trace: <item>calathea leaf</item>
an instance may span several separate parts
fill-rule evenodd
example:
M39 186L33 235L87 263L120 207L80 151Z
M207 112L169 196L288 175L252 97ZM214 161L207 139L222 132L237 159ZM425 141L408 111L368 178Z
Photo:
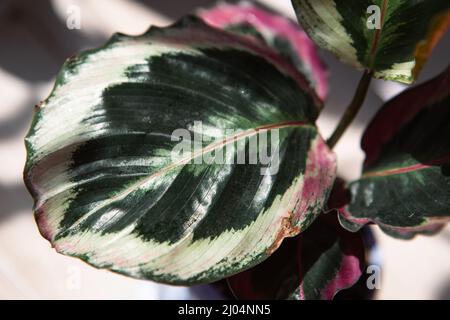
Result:
M328 90L327 75L327 71L316 50L314 44L306 34L296 23L285 17L270 11L262 7L247 1L243 1L236 4L225 3L220 3L212 8L200 10L198 15L206 22L212 26L253 37L266 43L291 61L308 79L322 100L326 98Z
M450 25L450 2L439 0L399 0L395 1L383 0L292 0L299 22L305 30L318 45L330 51L344 62L354 67L373 71L375 77L407 83L412 83L415 79L428 58L433 48Z
M381 109L367 129L362 140L362 147L366 154L363 173L360 179L349 184L350 196L349 203L341 209L341 222L348 228L354 230L369 222L377 223L385 232L398 237L409 238L417 232L431 232L440 229L441 224L450 220L450 141L449 137L450 127L450 68L433 80L404 92L390 101Z
M117 34L102 48L86 52L67 61L59 75L53 93L37 109L26 143L28 155L24 176L28 187L35 200L35 215L41 232L59 252L78 257L99 268L105 268L134 277L175 284L190 284L214 281L255 265L269 256L280 244L284 237L295 235L307 227L321 211L335 176L335 158L318 133L314 123L320 109L320 100L296 68L275 51L259 42L210 27L194 17L189 17L168 28L152 28L141 36L133 37ZM260 140L266 133L267 141Z
M229 285L235 296L240 299L322 299L331 300L337 292L350 287L358 281L364 268L365 260L365 251L361 233L352 233L340 227L336 214L324 214L319 217L308 230L293 238L286 239L275 253L269 258L255 267L228 278Z

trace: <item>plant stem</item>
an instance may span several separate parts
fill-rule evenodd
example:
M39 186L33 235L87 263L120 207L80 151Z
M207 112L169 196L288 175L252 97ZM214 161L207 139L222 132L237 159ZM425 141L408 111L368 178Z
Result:
M361 108L367 94L370 83L372 78L373 72L365 70L363 75L361 78L354 96L350 104L347 108L342 117L338 125L331 136L327 141L328 146L332 149L340 139L346 130L354 119Z

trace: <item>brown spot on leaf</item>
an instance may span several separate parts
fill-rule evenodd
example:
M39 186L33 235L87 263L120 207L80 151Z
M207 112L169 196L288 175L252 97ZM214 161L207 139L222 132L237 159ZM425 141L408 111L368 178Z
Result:
M276 236L274 243L268 248L267 253L268 254L270 255L278 249L282 242L286 237L292 237L299 234L301 230L299 226L294 226L292 221L294 216L293 212L289 212L289 216L286 216L282 218L281 225L279 231Z

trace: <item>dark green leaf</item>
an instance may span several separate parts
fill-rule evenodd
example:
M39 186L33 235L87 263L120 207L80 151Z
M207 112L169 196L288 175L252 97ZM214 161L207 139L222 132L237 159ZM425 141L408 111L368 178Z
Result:
M265 44L207 26L191 16L168 28L152 28L141 36L133 37L117 34L102 48L83 53L67 61L59 75L53 93L38 108L26 141L28 157L24 175L27 185L35 200L35 215L41 232L59 252L78 257L99 268L105 268L134 277L176 284L190 284L213 281L241 271L263 261L279 246L284 237L295 235L307 227L321 211L335 176L335 158L318 133L314 123L322 104L302 74L286 59ZM172 151L181 144L173 132L178 129L187 129L188 138L204 137L194 151L173 159ZM251 156L266 151L271 157L266 164L260 159L254 164L249 163ZM278 132L279 137L265 145L259 139L267 134L274 138ZM245 164L235 164L240 151L245 154ZM273 174L263 175L263 167ZM206 157L221 161L207 162Z

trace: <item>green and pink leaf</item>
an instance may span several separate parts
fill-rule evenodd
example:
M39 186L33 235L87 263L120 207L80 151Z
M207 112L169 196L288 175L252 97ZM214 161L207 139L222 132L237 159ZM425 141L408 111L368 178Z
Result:
M450 68L443 73L426 83L406 91L385 104L368 127L362 139L362 147L366 154L363 173L359 180L351 182L348 186L350 194L349 203L341 208L341 222L349 229L356 230L366 223L376 223L387 233L404 238L410 238L416 233L432 233L441 229L442 225L450 220L450 141L447 136L450 131Z
M359 280L365 265L365 250L360 232L354 233L347 231L340 226L336 216L332 214L324 214L314 222L310 228L296 237L285 240L279 249L273 255L258 266L228 278L229 285L235 296L240 299L298 299L303 300L316 299L331 300L339 291L353 286Z
M192 16L166 28L152 28L143 35L134 37L117 34L103 47L85 52L68 60L63 66L51 95L37 108L26 142L28 153L24 179L35 201L35 216L41 233L61 253L80 258L92 265L134 277L168 283L188 285L215 281L254 266L269 257L286 237L294 236L307 228L321 212L333 183L336 169L335 156L327 147L314 124L323 103L307 79L291 61L263 42L241 35L213 28ZM279 140L274 144L280 150L278 164L274 158L267 164L205 163L197 160L222 153L235 160L239 148L249 150L251 138L263 134L271 135L279 132ZM202 135L206 137L196 151L173 161L172 152L180 142L172 137L176 129L186 129L191 136ZM277 169L270 175L262 175L262 169ZM229 153L226 148L235 142L241 143ZM196 128L197 121L202 123L204 129ZM258 152L265 146L257 144Z

